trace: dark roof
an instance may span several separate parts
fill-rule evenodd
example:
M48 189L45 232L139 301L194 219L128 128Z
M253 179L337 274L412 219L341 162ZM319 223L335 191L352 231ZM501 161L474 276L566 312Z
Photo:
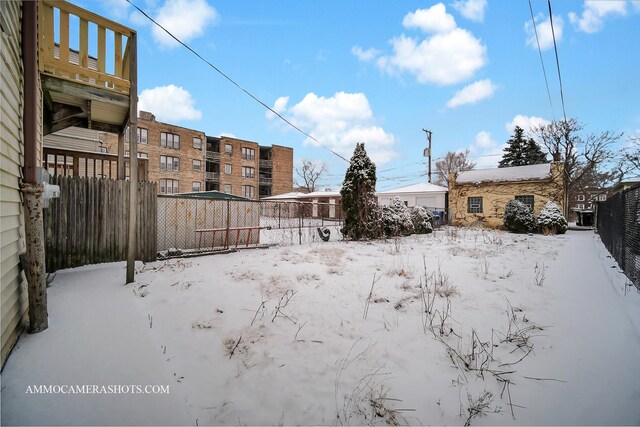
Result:
M189 192L174 194L164 194L159 196L166 197L177 197L194 198L198 198L220 200L232 200L251 201L251 199L231 194L229 194L217 191L202 191L198 192Z

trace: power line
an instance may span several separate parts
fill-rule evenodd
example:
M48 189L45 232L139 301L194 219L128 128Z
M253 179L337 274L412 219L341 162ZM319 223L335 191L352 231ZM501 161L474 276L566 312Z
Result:
M563 88L559 63L557 46L553 24L552 11L550 0L548 0L548 5L550 20L555 53L555 56L559 81L562 107L563 112L564 122L567 123L564 99L563 92Z
M538 49L545 82L547 92L554 121L555 121L555 114L551 97L547 77L540 46L537 29L531 3L531 0L528 1L535 35Z
M330 152L348 163L348 160L322 143L317 139L304 131L284 117L250 92L213 64L207 60L185 43L179 39L164 27L147 14L147 13L130 0L125 0L130 4L149 20L164 31L173 39L192 53L198 58L205 63L243 92L251 98L276 116L288 125L303 135L311 139Z

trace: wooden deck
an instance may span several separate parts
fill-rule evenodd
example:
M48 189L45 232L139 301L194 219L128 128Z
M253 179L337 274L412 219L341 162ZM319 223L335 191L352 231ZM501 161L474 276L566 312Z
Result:
M71 126L76 126L122 134L129 117L131 89L136 86L131 80L137 78L131 71L135 65L136 33L131 29L67 2L59 0L43 0L38 3L39 35L39 63L45 110L44 130L46 134Z

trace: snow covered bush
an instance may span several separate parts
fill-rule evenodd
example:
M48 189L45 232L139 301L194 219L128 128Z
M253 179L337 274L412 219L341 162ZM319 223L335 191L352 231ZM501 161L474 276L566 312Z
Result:
M557 204L553 203L552 201L548 201L543 208L538 217L537 223L544 235L553 234L563 234L566 232L568 225L566 220Z
M510 200L505 207L505 212L503 220L503 224L508 231L518 233L526 233L532 231L536 228L536 221L532 211L527 205L517 200Z
M415 206L410 210L411 219L413 224L414 232L417 234L427 234L433 232L434 216L431 211L426 208L422 206Z
M357 143L343 182L341 191L342 201L342 206L345 216L344 225L341 231L345 238L352 240L373 239L380 237L381 229L379 222L379 210L375 194L376 178L376 167L367 154L364 147L364 143Z
M399 197L395 197L391 202L389 206L382 206L380 216L384 234L385 237L389 237L403 235L411 235L414 231L414 227L411 212Z

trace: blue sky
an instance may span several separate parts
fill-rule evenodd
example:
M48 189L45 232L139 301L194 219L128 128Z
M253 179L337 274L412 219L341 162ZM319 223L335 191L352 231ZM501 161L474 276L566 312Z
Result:
M367 151L378 166L378 190L383 190L426 181L426 159L421 156L427 140L423 128L433 131L433 162L447 152L468 148L479 167L495 167L515 123L526 129L531 125L563 117L546 0L531 0L554 107L549 104L527 1L454 0L442 2L420 1L298 1L132 0L250 92L332 150L349 159L356 142L364 140ZM210 136L225 134L267 145L278 144L293 147L296 159L325 161L329 169L320 182L321 187L339 187L347 164L334 154L287 126L182 47L173 43L124 0L71 0L82 7L129 26L138 32L140 106L164 121L203 131ZM616 130L630 134L640 134L640 48L640 1L554 1L552 5L567 115L584 123L588 131Z

